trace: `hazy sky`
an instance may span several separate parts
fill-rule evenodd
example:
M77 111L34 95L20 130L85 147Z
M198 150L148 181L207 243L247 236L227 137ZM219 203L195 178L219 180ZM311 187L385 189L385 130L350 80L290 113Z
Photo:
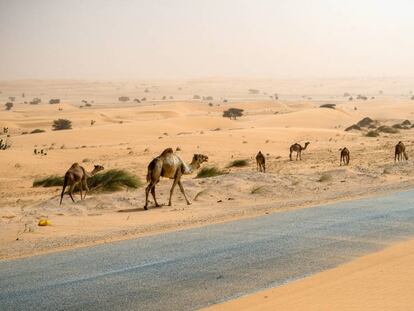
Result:
M326 77L349 76L414 76L414 0L182 0L0 0L0 80L20 78L88 78L117 79L192 78L218 76L261 77Z

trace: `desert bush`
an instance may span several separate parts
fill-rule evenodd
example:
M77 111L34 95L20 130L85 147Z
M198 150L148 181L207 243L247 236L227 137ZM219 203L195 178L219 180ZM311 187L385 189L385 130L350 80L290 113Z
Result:
M379 132L383 133L394 134L399 133L399 130L395 128L389 126L383 125L379 127L378 127L376 131Z
M8 102L5 104L6 110L11 110L13 108L14 104L12 102Z
M200 170L196 177L197 178L204 178L217 176L225 174L225 173L216 167L212 166L213 167L205 167Z
M401 124L406 126L410 126L411 124L412 123L408 120L404 120Z
M318 182L325 182L330 181L332 180L332 176L331 175L327 173L323 173L318 180Z
M136 189L142 186L143 184L139 178L135 175L127 171L123 170L116 169L112 169L105 172L99 173L95 175L88 179L88 184L91 189L108 192L112 192L119 191L125 188L131 188Z
M266 192L266 187L263 185L259 186L257 186L252 189L250 193L253 194L258 194Z
M140 187L143 185L138 177L132 174L127 171L123 170L112 169L103 173L99 173L95 175L88 179L88 185L92 191L97 191L112 192L119 191L125 188L133 188L135 189ZM33 183L33 187L52 187L63 186L64 178L63 176L52 175L47 177L36 179Z
M9 99L12 103L13 102L15 101L15 97L14 96L10 96Z
M49 102L49 104L59 104L60 103L60 99L50 99Z
M345 129L345 131L357 130L360 131L361 129L358 125L354 124L350 126Z
M41 103L41 99L39 98L33 98L32 102L31 100L30 103L32 105L36 105L40 103Z
M63 186L64 178L63 176L52 175L47 177L35 179L33 183L33 187L52 187Z
M377 122L372 119L368 117L366 117L362 119L356 124L360 127L367 127L371 125L376 123Z
M124 102L129 101L130 98L126 96L122 96L118 98L119 101Z
M62 130L71 129L72 127L72 122L70 120L64 119L56 119L58 120L54 120L52 126L53 130Z
M249 94L259 94L260 92L260 90L256 89L250 89L248 90Z
M372 131L368 131L365 135L367 137L378 137L379 135L380 134L376 131L370 130Z
M334 109L336 108L336 104L323 104L319 106L321 107L319 108L327 108Z
M391 128L398 129L407 129L409 128L400 124L395 124L391 126L393 127Z
M247 159L238 159L236 160L235 160L229 163L228 168L235 167L243 167L248 166L249 162Z
M85 103L85 107L91 107L93 105L89 103Z
M197 100L201 99L201 96L199 95L195 95L194 94L193 99Z
M39 129L35 129L31 131L30 134L42 133L46 131L45 130Z
M223 117L225 117L236 120L237 117L239 117L243 116L243 109L235 108L231 108L229 109L224 111L223 113Z

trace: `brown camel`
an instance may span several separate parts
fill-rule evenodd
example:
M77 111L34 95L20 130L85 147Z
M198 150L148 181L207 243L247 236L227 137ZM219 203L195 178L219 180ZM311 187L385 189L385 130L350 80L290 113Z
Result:
M257 170L260 172L265 172L265 158L263 154L262 154L260 150L256 156Z
M73 202L75 202L73 196L73 192L76 185L78 185L80 190L81 200L85 198L87 193L89 190L87 183L87 178L88 178L94 175L98 172L104 170L104 167L100 165L95 165L93 170L89 173L81 166L77 163L74 163L67 171L64 177L64 181L63 188L61 194L60 204L62 204L63 196L64 196L65 188L69 185L69 189L68 193ZM85 194L83 197L83 188L85 188Z
M343 165L349 165L350 157L350 151L345 147L341 149L340 150L340 167L343 163Z
M305 150L310 143L311 142L305 142L305 144L303 148L300 144L296 143L292 145L291 144L289 157L292 162L292 153L295 152L296 152L296 160L301 160L301 152Z
M145 191L146 195L146 199L144 209L148 210L148 201L149 191L153 195L156 208L160 206L156 200L155 189L156 184L158 183L161 177L174 179L170 192L169 201L168 206L172 205L171 201L174 189L177 184L179 185L180 189L183 194L188 206L191 204L187 198L181 181L181 176L184 174L190 174L201 166L202 163L208 161L208 157L201 154L194 154L192 161L188 166L177 154L174 153L172 148L167 148L157 157L152 160L148 166L147 180L148 184Z
M398 161L396 160L401 161L405 158L405 160L408 160L408 155L407 155L405 146L400 140L397 145L395 147L395 157L394 161L396 162Z

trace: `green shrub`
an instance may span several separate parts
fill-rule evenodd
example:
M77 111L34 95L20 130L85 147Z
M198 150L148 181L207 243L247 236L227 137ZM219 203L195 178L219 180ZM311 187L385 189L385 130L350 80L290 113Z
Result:
M41 133L45 132L45 130L39 129L34 129L34 130L29 133L32 134Z
M319 179L318 178L318 182L326 182L332 180L332 176L331 175L327 173L323 173Z
M384 125L381 126L377 128L377 132L381 132L385 133L394 134L399 133L399 130L396 128Z
M111 192L119 191L125 188L131 188L135 189L140 187L143 185L140 179L135 175L128 172L128 171L116 169L112 169L105 172L99 173L95 175L88 179L88 184L91 189L95 189L100 191Z
M237 159L239 160L235 160L228 164L230 165L226 166L229 168L232 167L243 167L248 166L249 163L248 160L244 159Z
M130 173L124 170L113 169L105 172L99 173L95 175L88 179L88 185L91 191L97 191L112 192L119 191L125 188L132 188L136 189L142 186L142 182L137 176ZM50 187L63 186L64 178L63 176L58 176L54 175L43 178L37 179L33 182L33 187Z
M58 120L54 120L52 126L53 130L62 130L71 129L72 127L72 122L70 120L64 119L56 119Z
M370 130L372 131L367 132L365 136L368 137L378 137L379 135L380 134L376 131Z
M201 169L197 175L196 178L204 178L217 176L222 175L225 173L216 167L205 167Z
M63 186L63 182L64 180L63 176L52 175L44 178L36 179L35 180L33 183L33 187L52 187Z

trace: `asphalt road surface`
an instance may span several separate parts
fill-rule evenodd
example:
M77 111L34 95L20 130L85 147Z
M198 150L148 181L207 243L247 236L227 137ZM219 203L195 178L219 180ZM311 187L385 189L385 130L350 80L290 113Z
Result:
M333 204L287 212L276 213L248 219L130 240L16 260L0 260L0 310L192 310L272 286L277 286L336 266L349 261L356 257L381 249L392 243L414 237L414 191L393 194L388 196Z

